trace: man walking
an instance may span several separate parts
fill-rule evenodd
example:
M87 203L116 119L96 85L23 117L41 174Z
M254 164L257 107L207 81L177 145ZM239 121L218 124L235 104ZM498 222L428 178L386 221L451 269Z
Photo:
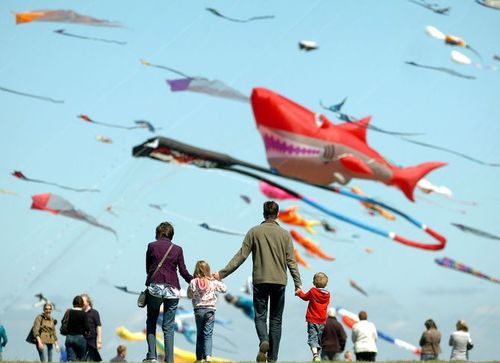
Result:
M247 233L240 249L223 269L214 274L215 278L222 279L234 272L248 257L252 252L253 268L253 300L255 311L255 316L254 320L257 334L259 339L259 350L256 358L257 362L267 362L277 361L282 327L282 317L285 300L285 290L287 282L287 267L292 277L296 290L301 289L301 280L294 254L292 241L289 233L276 222L279 210L278 204L273 201L266 201L263 206L264 222L250 229ZM269 331L267 325L268 306L269 308Z

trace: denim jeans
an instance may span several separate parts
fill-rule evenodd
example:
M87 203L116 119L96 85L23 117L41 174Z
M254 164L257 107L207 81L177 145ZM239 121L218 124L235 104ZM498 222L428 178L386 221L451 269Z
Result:
M162 329L164 336L165 362L172 363L174 360L173 350L174 340L175 314L178 306L179 299L166 299L154 296L150 294L147 299L147 315L146 326L148 349L146 359L157 359L156 344L156 327L160 309L160 307L163 303L163 318Z
M196 360L200 361L208 356L212 356L212 337L214 328L215 316L215 310L211 309L202 308L198 308L194 310L197 331L196 348Z
M253 289L253 299L255 311L255 316L254 320L259 342L269 341L269 350L267 354L268 360L277 361L282 329L282 317L285 301L285 285L265 283L260 284L254 284ZM267 321L268 305L269 307L269 332L267 326Z
M53 348L53 344L45 344L47 351L48 362L52 362L52 356ZM43 350L39 350L38 347L36 348L41 362L45 362L46 361L45 352L45 346Z
M67 335L66 338L65 345L67 353L67 360L70 361L83 360L86 351L86 347L87 343L85 337L82 335Z
M321 339L325 325L324 324L320 324L309 322L307 322L308 341L308 345L309 345L311 349L314 348L319 348L318 351L321 349Z

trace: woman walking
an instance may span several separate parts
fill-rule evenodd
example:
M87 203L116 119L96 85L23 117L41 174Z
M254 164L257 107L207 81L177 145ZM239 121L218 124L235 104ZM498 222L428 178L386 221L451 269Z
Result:
M32 329L32 333L36 340L36 347L41 363L47 360L52 363L53 349L55 347L56 352L60 352L55 328L56 324L56 320L51 315L53 308L52 304L46 302L43 306L43 313L36 316ZM45 353L47 350L47 356Z
M168 363L172 363L174 360L173 352L175 317L180 295L180 286L177 271L178 270L185 281L189 284L193 277L188 271L185 265L183 251L181 247L172 243L174 232L173 226L167 222L162 222L156 229L156 241L149 243L146 254L146 270L147 274L146 285L148 287L146 328L147 336L148 350L145 362L157 360L156 343L156 326L161 307L163 304L163 321L162 328L164 336L165 360Z

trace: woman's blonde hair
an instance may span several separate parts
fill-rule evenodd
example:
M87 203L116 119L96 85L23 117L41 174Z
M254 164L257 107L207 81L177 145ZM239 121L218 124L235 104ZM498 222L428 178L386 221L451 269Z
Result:
M211 275L210 268L209 264L205 261L201 260L196 263L194 271L194 274L193 274L195 278L209 278Z
M468 332L468 328L467 324L465 320L458 320L456 324L457 331L458 330Z

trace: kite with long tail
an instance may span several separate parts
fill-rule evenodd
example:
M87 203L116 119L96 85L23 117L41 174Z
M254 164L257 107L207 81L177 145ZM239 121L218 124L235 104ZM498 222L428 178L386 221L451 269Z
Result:
M364 196L358 195L345 188L308 183L302 180L288 176L282 176L272 170L234 158L228 155L192 146L164 137L157 137L148 140L144 143L133 148L133 157L147 157L169 163L187 164L207 169L214 168L241 174L257 180L262 181L281 189L314 208L332 217L373 233L393 240L404 245L427 250L442 250L446 244L446 238L414 218L394 208L383 203ZM243 169L243 167L253 170L301 182L358 200L376 204L402 217L415 226L421 229L427 234L436 240L434 244L415 241L397 234L359 221L331 209L306 196L262 176Z
M128 44L125 42L119 41L102 38L89 37L67 32L66 31L65 29L59 29L54 31L54 33L55 33L69 37L77 38L80 39L97 41L122 45Z
M445 257L440 259L436 257L435 262L440 266L448 268L466 273L481 278L488 280L495 283L500 283L500 279L487 275L478 270L472 268L466 265L448 257Z
M108 231L112 233L117 237L116 231L110 227L99 223L94 217L89 215L82 211L77 209L69 202L60 196L50 193L45 193L32 196L32 202L31 209L45 211L56 215L60 215L79 220L90 224Z
M182 72L172 68L161 65L153 64L145 60L141 60L141 64L151 67L162 69L184 77L180 79L167 79L166 81L172 92L187 91L198 93L206 94L214 97L218 97L240 101L245 103L249 103L249 97L243 94L239 91L227 85L223 82L219 80L211 80L204 77L196 76L190 76Z
M69 190L77 192L100 192L100 190L96 189L92 189L76 188L67 186L52 182L50 182L42 180L29 178L22 173L23 172L17 170L13 172L10 174L21 180L49 185L55 186L60 188L62 189Z
M349 281L350 286L361 293L362 294L366 296L368 296L367 292L355 281L351 279Z
M456 227L466 233L469 233L485 238L497 240L500 240L500 236L495 235L488 232L484 231L468 226L461 224L456 223L452 223L452 225Z
M65 102L63 100L59 100L52 98L44 96L37 95L29 93L27 93L15 90L3 87L0 87L0 90L6 92L22 96L36 99L49 102L61 104Z
M150 122L142 120L135 121L136 126L125 126L121 125L113 124L97 121L93 119L87 115L83 114L81 114L76 117L84 121L91 123L105 126L115 128L126 129L130 130L135 129L147 129L152 132L156 132L154 127Z
M462 47L468 49L475 54L482 60L482 56L463 39L457 36L448 34L447 35L443 33L435 27L429 25L425 27L426 33L431 37L437 39L442 40L448 45L453 46L457 46Z
M421 355L421 348L413 345L407 342L397 338L395 338L377 329L377 333L378 337L388 342L397 346L408 350L417 355ZM341 307L336 308L337 312L341 319L344 324L351 329L355 323L359 321L359 319L357 315Z
M336 114L340 120L355 124L356 122L361 120L354 117L344 113L340 111L348 98L344 98L340 103L329 106L325 106L320 100L320 106L326 110L330 111ZM390 131L383 129L371 124L364 125L360 125L360 127L364 127L374 131L382 133L391 135L404 136L413 136L422 135L422 133L408 133L404 132Z
M442 72L458 77L466 79L476 79L476 77L458 72L449 68L443 67L439 67L421 64L411 61L406 61L405 63L412 66L420 68L429 69Z
M227 234L231 235L244 236L246 235L244 233L232 231L225 229L211 226L204 222L202 223L200 223L199 226L207 230L219 233Z
M56 9L58 10L36 10L29 12L15 12L16 24L23 24L36 21L47 22L58 22L78 24L93 26L114 27L122 27L119 23L110 21L103 19L99 19L89 16L80 14L72 10Z
M421 6L437 14L442 15L449 15L450 7L440 8L438 4L433 3L429 3L424 0L418 0L420 1L412 0L408 0L413 3Z
M271 19L275 17L271 15L261 16L257 16L246 19L238 19L229 17L224 15L217 10L213 8L206 8L206 10L210 12L214 15L221 18L234 22L245 23L252 21L259 20Z

